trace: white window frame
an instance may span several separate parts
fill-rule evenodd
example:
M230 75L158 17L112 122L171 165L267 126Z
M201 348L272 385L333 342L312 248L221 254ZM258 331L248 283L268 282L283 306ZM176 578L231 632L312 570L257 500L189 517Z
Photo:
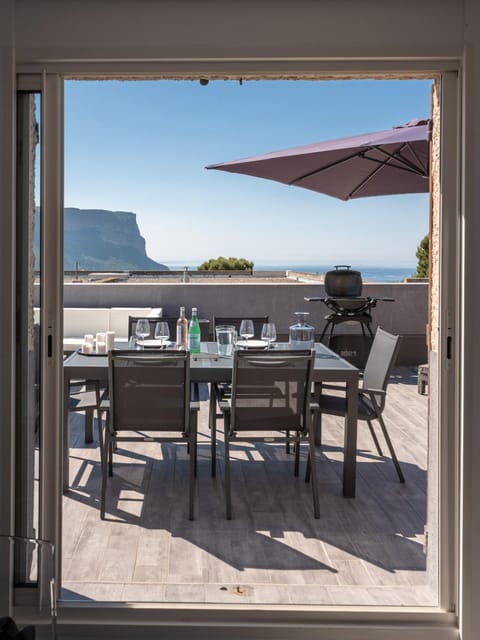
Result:
M462 213L461 202L459 125L461 110L461 61L409 60L407 70L405 63L352 61L334 64L278 60L269 62L223 63L222 68L225 75L268 78L309 74L321 78L344 75L349 78L398 74L427 78L442 74L442 209L441 303L443 312L441 320L439 361L444 382L440 394L440 438L449 445L442 449L442 483L440 487L440 606L429 608L345 607L250 606L146 604L61 603L58 610L61 637L74 637L86 623L92 624L89 637L130 636L129 625L141 625L143 637L156 637L161 625L165 634L174 629L178 638L198 637L223 638L228 634L242 637L250 633L263 638L325 638L343 640L377 639L442 640L457 638L458 594L461 578L459 571L459 545L461 533L451 515L460 512L460 408L462 342L461 335L461 292L463 267L463 252L461 231ZM56 448L43 446L45 476L42 489L42 537L55 540L59 549L61 530L61 488L60 479L62 424L62 368L61 349L63 294L63 78L84 78L134 76L152 78L218 75L218 64L193 61L185 63L88 63L72 64L54 61L38 64L21 64L18 68L21 84L42 81L44 113L44 205L47 243L44 247L44 298L42 324L50 329L56 356L43 365L46 438L59 444ZM446 361L445 344L452 337L453 359ZM470 498L468 487L463 487L465 501Z

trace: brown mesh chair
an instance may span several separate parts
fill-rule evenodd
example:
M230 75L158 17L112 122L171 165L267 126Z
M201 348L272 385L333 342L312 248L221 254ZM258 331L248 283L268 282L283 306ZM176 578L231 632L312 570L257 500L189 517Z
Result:
M237 329L237 333L239 333L241 322L245 319L251 319L254 327L254 339L260 339L263 324L269 322L269 315L259 316L255 317L247 316L240 317L236 316L213 316L213 338L215 341L215 330L217 326L228 325L233 326Z
M382 416L385 405L387 388L391 372L399 350L401 337L387 332L381 328L377 329L364 371L362 385L358 395L358 419L367 422L370 432L379 456L383 455L380 445L373 426L373 421L378 420L400 482L406 482ZM320 414L326 414L344 416L348 410L345 395L324 394L323 389L330 389L345 390L344 388L322 383L322 393L319 399Z
M309 456L312 480L313 502L315 519L319 517L318 485L315 461L315 442L313 413L319 406L311 402L311 388L314 351L273 351L251 350L234 352L233 373L231 398L221 398L219 402L224 419L225 479L226 511L227 519L231 519L230 443L234 441L259 442L281 442L290 441L295 443L295 460L294 473L298 476L299 466L300 444L307 440L309 444Z
M105 428L105 440L101 442L102 464L101 519L105 518L105 504L107 477L107 465L109 476L113 471L113 442L187 442L190 457L189 502L189 518L193 520L194 510L194 478L196 470L196 447L198 402L191 401L189 355L186 351L167 351L155 352L131 351L113 351L109 353L109 394L108 401L102 403L102 407L107 413L107 424Z
M176 333L177 317L170 316L156 317L143 317L129 316L128 323L128 337L129 341L135 335L137 322L141 319L145 319L148 320L150 328L150 334L148 339L154 339L155 326L157 322L163 321L168 323L170 335L170 341L176 342ZM208 319L199 319L201 335L201 341L207 342L209 338L210 323Z
M223 416L221 413L217 413L217 408L218 396L224 398L231 394L231 386L228 382L221 385L211 385L210 392L209 417L209 427L212 431L212 440L211 475L215 478L216 472L215 442L216 426L216 419ZM245 319L251 319L254 327L254 339L260 339L263 324L269 322L269 315L255 317L249 316L240 317L236 316L213 316L213 340L216 340L215 330L217 326L227 325L235 327L238 333L240 329L241 322Z

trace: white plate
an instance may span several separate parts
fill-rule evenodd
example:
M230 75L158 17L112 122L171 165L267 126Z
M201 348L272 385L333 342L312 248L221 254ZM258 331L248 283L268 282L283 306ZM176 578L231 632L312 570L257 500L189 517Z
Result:
M240 348L264 349L268 346L266 341L251 339L249 340L237 340L237 346Z
M162 345L160 340L152 339L148 339L146 340L137 340L137 345L148 348L162 348L163 346L168 347L172 347L175 343L171 341L164 341Z

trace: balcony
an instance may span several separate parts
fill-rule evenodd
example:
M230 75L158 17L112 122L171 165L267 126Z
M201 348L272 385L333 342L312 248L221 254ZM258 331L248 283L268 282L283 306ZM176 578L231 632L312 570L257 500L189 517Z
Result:
M62 598L72 600L242 604L433 606L436 602L435 563L426 562L425 533L427 506L427 397L417 393L416 367L395 368L384 416L407 480L400 485L390 458L378 456L365 423L359 423L356 498L342 498L343 420L324 415L323 447L317 449L321 518L313 519L310 487L302 477L293 477L293 454L287 454L283 444L235 445L232 472L234 520L225 520L222 444L219 430L217 478L211 479L207 399L202 400L199 425L198 472L196 488L196 518L192 523L187 516L187 453L184 445L130 444L117 451L107 494L107 520L101 521L99 511L101 473L98 441L85 446L82 415L73 415L70 448L70 490L63 497L63 565Z

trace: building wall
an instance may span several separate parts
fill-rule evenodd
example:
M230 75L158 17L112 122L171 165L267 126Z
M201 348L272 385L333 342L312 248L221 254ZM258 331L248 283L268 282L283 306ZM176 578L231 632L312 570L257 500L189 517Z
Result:
M101 71L105 75L153 69L159 73L188 77L200 73L243 76L256 70L265 75L313 74L320 69L326 74L348 73L353 61L362 59L365 74L396 66L408 72L409 60L423 60L426 71L430 60L441 59L454 70L456 59L462 64L462 133L459 146L464 170L457 177L464 191L460 207L452 214L461 217L464 251L460 264L466 275L458 306L462 311L456 354L460 359L460 375L455 390L462 421L460 473L465 500L461 512L461 596L459 618L462 640L473 640L480 627L478 596L480 592L480 555L476 541L480 527L480 502L475 498L480 482L480 466L477 461L480 450L480 406L478 402L480 347L478 320L480 313L477 278L480 235L480 182L476 170L480 149L480 130L478 126L478 106L480 102L480 3L476 0L317 0L280 1L266 0L166 0L155 2L148 0L2 0L0 7L0 262L0 293L2 304L0 330L1 386L0 393L1 437L0 522L10 522L11 445L8 434L13 424L12 372L14 365L14 297L12 236L13 152L13 62L16 56L20 70L41 72L48 64L59 70L89 72L88 61L105 61ZM408 638L433 637L410 626ZM451 601L440 603L447 609L455 608ZM437 628L437 638L446 637L442 628Z

